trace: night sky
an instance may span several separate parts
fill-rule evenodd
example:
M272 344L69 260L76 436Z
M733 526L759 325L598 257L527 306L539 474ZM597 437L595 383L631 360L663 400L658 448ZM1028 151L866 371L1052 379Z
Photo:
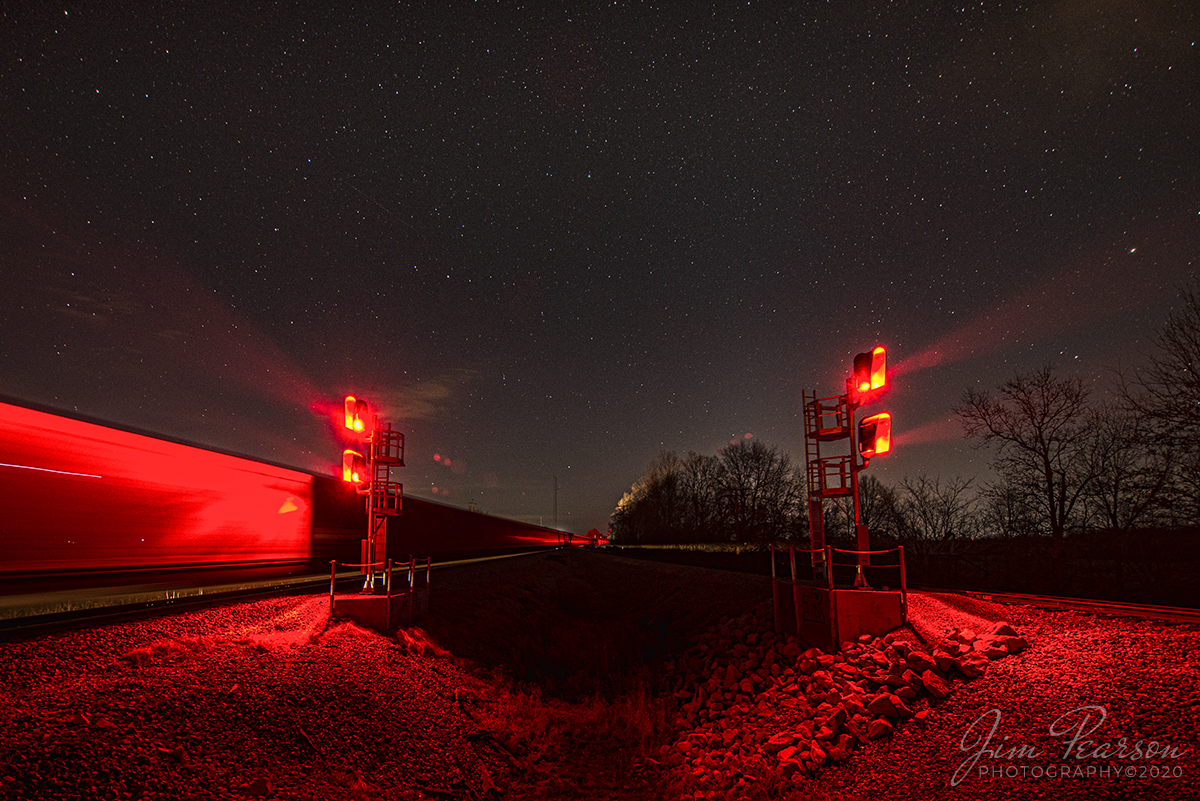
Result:
M605 530L616 502L660 450L711 452L750 435L803 460L800 390L842 391L854 352L887 345L893 390L863 412L891 411L896 449L868 470L889 484L909 475L984 477L989 455L967 444L950 412L967 386L989 386L1048 363L1090 382L1102 398L1113 367L1140 363L1200 261L1200 6L1192 0L1015 3L892 2L664 4L367 3L339 11L256 3L4 3L0 16L0 395L328 474L341 456L326 414L349 391L373 401L407 436L406 494L551 525L557 476L560 527Z

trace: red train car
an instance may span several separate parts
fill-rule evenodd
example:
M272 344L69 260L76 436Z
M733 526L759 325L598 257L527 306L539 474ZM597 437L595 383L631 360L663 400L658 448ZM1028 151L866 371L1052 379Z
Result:
M328 565L328 559L356 562L366 525L362 498L340 480L9 403L0 403L0 575L51 573L85 573L225 565L294 564ZM443 558L557 546L561 535L557 531L411 498L404 501L404 513L389 524L389 555L406 559L411 555Z

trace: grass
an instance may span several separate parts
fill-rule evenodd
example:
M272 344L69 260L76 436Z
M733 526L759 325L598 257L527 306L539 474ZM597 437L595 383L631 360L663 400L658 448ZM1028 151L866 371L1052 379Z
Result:
M673 704L640 685L614 699L596 695L570 702L544 694L537 686L516 684L499 674L483 684L479 696L459 697L460 706L503 751L519 788L508 788L507 798L581 799L600 798L650 798L655 763L650 761L671 738L670 721L674 713Z

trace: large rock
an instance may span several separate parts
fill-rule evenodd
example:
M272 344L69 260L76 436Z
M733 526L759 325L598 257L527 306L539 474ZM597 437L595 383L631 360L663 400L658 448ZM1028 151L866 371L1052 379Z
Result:
M926 670L920 677L923 685L928 693L934 698L938 700L943 700L949 696L951 692L950 685L938 675L930 670Z
M791 777L803 771L803 764L797 760L789 758L780 761L779 767L781 775L786 779L791 779Z
M836 742L830 745L826 750L828 757L831 762L839 762L845 760L849 755L852 748L853 741L850 736L843 734L837 738Z
M769 753L778 753L790 746L795 742L795 735L791 732L780 732L769 738L765 745L765 750Z
M900 697L894 694L881 693L867 705L868 713L877 716L882 715L895 718L908 717L912 714L911 710L905 705Z
M937 666L933 658L925 652L920 650L912 650L907 656L905 661L909 669L913 671L919 675L928 670L935 669Z
M955 659L942 649L934 649L932 656L938 670L944 675L948 674L949 670L955 665Z
M982 654L987 658L991 660L999 659L1008 655L1008 650L1005 644L1006 638L998 638L990 635L979 639L973 643L973 650Z
M959 669L962 674L968 678L976 678L982 676L986 670L989 663L987 656L977 651L966 654L958 658L957 663Z
M1004 641L1008 654L1018 654L1028 649L1030 646L1029 642L1022 636L1008 636Z
M869 739L876 740L890 735L893 730L892 724L884 718L877 718L868 723L867 735Z

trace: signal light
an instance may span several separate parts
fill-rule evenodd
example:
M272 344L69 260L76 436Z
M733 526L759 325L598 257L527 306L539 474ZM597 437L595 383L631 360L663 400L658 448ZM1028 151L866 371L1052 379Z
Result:
M369 480L368 467L364 457L361 453L347 448L343 453L343 468L342 473L343 481L356 484L366 484Z
M345 398L345 427L356 434L361 434L366 430L368 409L366 402L350 395Z
M889 413L883 412L864 419L859 423L858 432L858 444L861 456L865 459L888 453L891 447L890 436L890 427L891 421Z
M860 353L855 356L853 365L854 373L854 385L859 394L871 392L884 388L886 384L886 351L883 345L874 347L870 353Z

